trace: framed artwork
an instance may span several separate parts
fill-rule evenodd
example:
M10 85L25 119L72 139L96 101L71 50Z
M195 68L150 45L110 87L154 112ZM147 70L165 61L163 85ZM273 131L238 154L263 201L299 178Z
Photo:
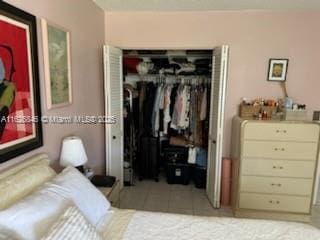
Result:
M289 60L287 59L270 59L269 62L268 81L278 81L282 82L286 81L286 78Z
M71 73L70 50L70 32L56 25L46 21L45 19L41 19L42 31L43 46L44 52L44 61L45 77L46 87L47 109L66 106L72 103L72 88Z
M0 99L0 163L39 147L42 146L42 139L41 112L39 88L39 78L37 44L36 17L2 1L0 1Z

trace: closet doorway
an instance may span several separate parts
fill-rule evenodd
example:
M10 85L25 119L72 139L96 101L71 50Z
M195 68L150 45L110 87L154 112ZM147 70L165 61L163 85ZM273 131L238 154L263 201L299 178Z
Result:
M109 46L104 46L105 92L105 111L107 116L115 116L117 120L115 124L106 124L106 170L107 174L116 176L120 181L122 189L125 185L134 185L136 181L143 181L148 178L158 182L160 172L165 173L167 184L188 184L190 179L194 179L194 183L200 187L206 188L207 197L214 208L220 208L220 187L222 152L224 113L229 47L224 46L203 50L125 50Z

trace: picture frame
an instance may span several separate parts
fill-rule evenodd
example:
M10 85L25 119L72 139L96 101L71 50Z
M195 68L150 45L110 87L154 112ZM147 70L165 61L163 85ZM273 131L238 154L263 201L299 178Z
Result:
M269 81L285 82L286 81L287 73L288 69L289 59L270 59L269 61L268 80Z
M68 106L68 105L72 104L72 87L71 64L71 55L70 36L70 32L66 29L62 27L48 21L42 18L41 23L43 46L44 66L45 76L46 94L46 98L47 108L49 109Z
M10 159L42 146L43 144L41 116L41 108L39 84L38 53L37 32L36 17L7 3L0 1L0 97L0 164Z

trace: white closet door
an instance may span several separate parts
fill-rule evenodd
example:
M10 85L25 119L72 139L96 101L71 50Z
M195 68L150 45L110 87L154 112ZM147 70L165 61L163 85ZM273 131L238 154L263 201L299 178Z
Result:
M221 171L223 144L223 135L226 89L228 61L228 56L229 48L228 46L216 47L213 52L212 75L211 97L210 114L209 139L208 142L208 156L207 179L207 184L206 191L209 199L214 208L220 208L221 175Z
M120 182L120 186L123 187L123 98L122 55L122 50L120 49L109 46L104 46L104 80L105 102L105 112L106 116L116 116L116 124L105 124L106 148L106 174L108 175L115 176Z

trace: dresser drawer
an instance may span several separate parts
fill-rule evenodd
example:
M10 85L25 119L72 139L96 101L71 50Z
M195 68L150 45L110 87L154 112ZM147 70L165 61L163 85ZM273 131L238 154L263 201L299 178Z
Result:
M239 201L239 208L259 210L279 211L284 212L308 213L309 213L310 209L311 198L309 197L288 196L274 195L261 194L245 193L241 193Z
M298 161L276 160L269 160L247 159L243 159L241 169L241 175L245 175L268 176L288 177L307 178L313 178L315 169L315 162L307 161Z
M300 179L290 178L268 177L245 176L241 176L240 187L240 192L262 193L285 194L311 196L313 183L312 179Z
M244 139L268 140L289 141L306 141L317 142L319 137L319 126L315 124L303 124L273 123L253 122L245 124Z
M306 160L311 160L315 161L316 159L318 147L317 143L295 142L260 141L259 141L244 141L243 148L243 156L248 157L280 159Z

